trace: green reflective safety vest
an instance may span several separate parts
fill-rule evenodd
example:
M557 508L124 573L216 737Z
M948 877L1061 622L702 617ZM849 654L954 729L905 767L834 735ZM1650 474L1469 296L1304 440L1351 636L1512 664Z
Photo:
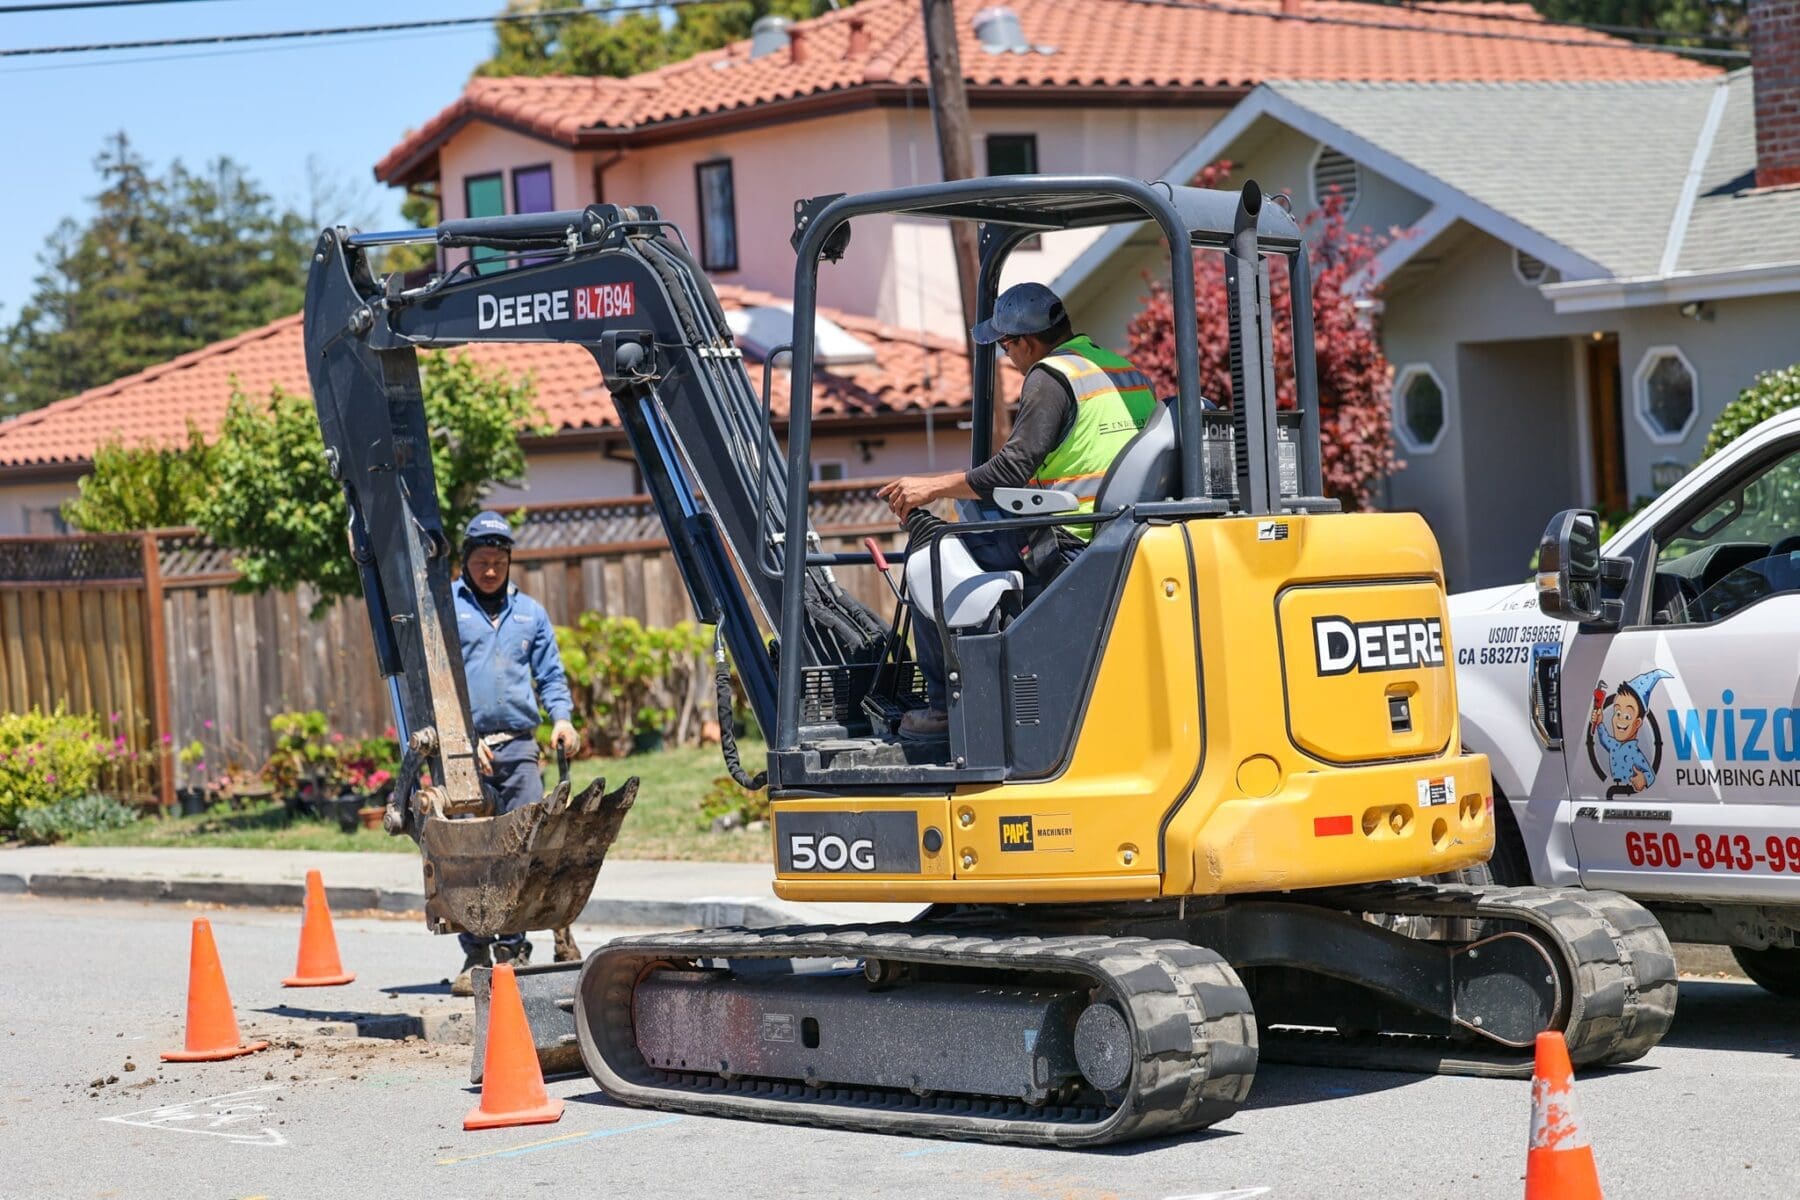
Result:
M1149 379L1127 359L1095 344L1087 335L1078 335L1062 344L1037 364L1056 373L1068 383L1076 403L1076 417L1067 435L1045 458L1029 486L1072 491L1080 500L1078 511L1093 512L1099 488L1113 460L1152 417L1157 401ZM1084 541L1090 539L1093 526L1064 526L1067 531Z

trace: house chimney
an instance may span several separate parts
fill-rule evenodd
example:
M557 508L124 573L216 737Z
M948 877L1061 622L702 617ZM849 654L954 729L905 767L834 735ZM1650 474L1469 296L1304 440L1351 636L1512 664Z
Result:
M870 40L864 19L859 16L849 18L848 25L849 32L847 58L854 60L867 57L870 47Z
M788 32L790 65L801 65L806 61L805 38L804 31L790 28Z
M1757 154L1755 181L1759 189L1800 184L1800 0L1748 0Z

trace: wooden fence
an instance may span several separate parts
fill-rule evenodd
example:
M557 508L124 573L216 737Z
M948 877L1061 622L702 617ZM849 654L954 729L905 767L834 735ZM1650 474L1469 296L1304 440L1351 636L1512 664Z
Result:
M348 737L378 734L391 724L387 689L375 666L365 609L358 598L333 603L316 621L309 616L316 597L306 586L294 592L238 593L229 555L192 530L167 530L146 534L0 538L0 697L9 712L61 703L71 712L90 713L125 737L136 759L123 787L160 794L166 804L194 772L176 760L173 749L199 741L209 767L255 769L272 746L267 721L282 711L317 709ZM632 499L528 507L514 556L513 582L544 605L554 622L570 625L584 610L631 616L664 627L695 615L649 499ZM816 484L813 489L815 526L827 548L852 547L872 533L891 546L897 534L891 517L867 484ZM892 598L872 569L839 572L846 590L884 613Z

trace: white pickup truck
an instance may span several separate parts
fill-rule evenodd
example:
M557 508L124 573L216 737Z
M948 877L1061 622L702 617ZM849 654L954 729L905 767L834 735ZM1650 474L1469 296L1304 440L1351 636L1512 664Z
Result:
M1602 548L1592 512L1559 513L1545 534L1536 582L1463 594L1451 599L1452 635L1465 744L1491 758L1499 836L1490 869L1501 884L1584 885L1624 892L1655 912L1672 940L1730 945L1749 977L1776 994L1800 997L1800 410L1768 420L1704 463L1631 519Z

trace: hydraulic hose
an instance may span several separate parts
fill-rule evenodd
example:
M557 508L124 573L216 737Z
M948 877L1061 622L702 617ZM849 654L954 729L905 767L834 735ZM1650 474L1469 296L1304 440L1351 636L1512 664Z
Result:
M740 786L750 791L759 791L767 785L768 777L766 770L751 778L743 768L735 737L731 672L727 661L723 625L716 626L714 653L716 668L717 709L722 754L730 776Z

